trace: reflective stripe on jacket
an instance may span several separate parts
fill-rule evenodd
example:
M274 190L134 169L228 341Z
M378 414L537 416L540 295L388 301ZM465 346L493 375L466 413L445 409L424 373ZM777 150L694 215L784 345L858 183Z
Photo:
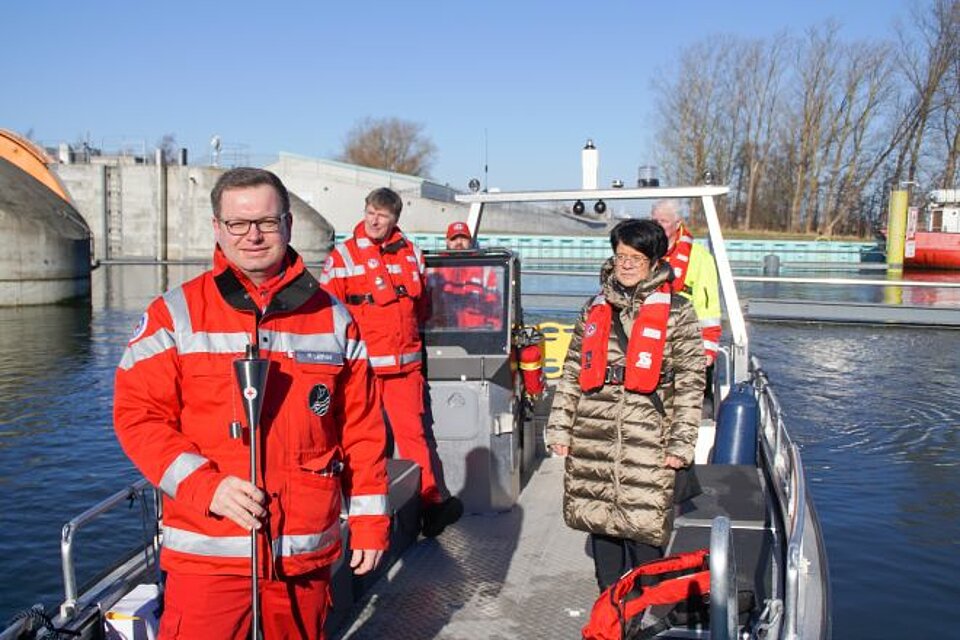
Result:
M377 375L418 370L422 364L420 326L424 311L424 261L420 250L397 229L381 243L375 245L366 236L361 222L354 230L354 234L332 250L324 266L319 282L325 289L345 303L358 324L369 354L370 363ZM400 245L395 251L387 252L383 248Z
M299 575L333 562L340 554L341 489L347 498L352 549L385 549L389 533L384 427L363 341L346 308L320 289L292 248L280 286L264 311L256 309L240 276L217 249L214 269L164 294L149 306L117 369L114 413L115 429L123 449L144 475L163 491L164 538L161 565L168 570L192 573L250 575L249 533L228 519L210 514L209 507L216 488L227 475L249 480L249 450L242 439L230 438L230 422L246 420L232 365L253 339L260 346L260 356L271 363L257 440L262 457L258 486L267 493L269 517L260 539L261 574Z

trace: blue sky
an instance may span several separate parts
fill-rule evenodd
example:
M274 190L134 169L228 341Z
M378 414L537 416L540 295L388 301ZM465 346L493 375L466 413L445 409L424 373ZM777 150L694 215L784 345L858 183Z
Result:
M73 1L33 0L4 2L0 12L5 37L0 40L0 127L28 133L47 145L86 138L108 150L125 143L145 142L149 150L168 132L198 160L210 153L209 140L217 133L227 147L243 149L254 162L282 151L331 158L341 150L346 133L362 117L397 117L421 123L439 150L431 177L462 189L473 175L481 179L485 154L489 166L488 186L513 190L579 187L579 151L588 137L600 148L602 185L617 177L632 185L638 166L653 161L654 80L669 71L684 47L715 34L768 38L786 31L797 34L830 18L839 22L843 39L892 38L895 19L908 19L910 0L680 1L671 2L498 0L293 2Z

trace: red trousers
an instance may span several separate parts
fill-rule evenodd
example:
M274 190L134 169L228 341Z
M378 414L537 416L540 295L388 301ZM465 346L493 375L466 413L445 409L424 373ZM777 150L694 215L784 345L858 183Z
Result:
M440 502L442 497L437 480L440 468L440 463L435 448L428 443L423 422L424 406L424 383L422 372L418 370L412 372L382 376L377 376L377 385L392 432L398 458L410 460L418 464L421 469L421 484L420 495L422 503L431 504Z
M249 577L230 575L199 575L168 573L164 593L164 609L160 622L159 640L247 640L250 636L251 614L251 582ZM279 580L260 579L260 619L264 640L321 640L325 638L323 627L330 600L329 591L329 566L312 574Z

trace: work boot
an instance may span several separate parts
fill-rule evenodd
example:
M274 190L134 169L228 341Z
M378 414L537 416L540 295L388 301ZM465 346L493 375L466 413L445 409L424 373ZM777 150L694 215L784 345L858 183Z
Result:
M441 534L447 526L451 525L459 520L463 512L463 503L457 498L452 496L443 501L424 507L421 517L421 533L426 537L435 537Z

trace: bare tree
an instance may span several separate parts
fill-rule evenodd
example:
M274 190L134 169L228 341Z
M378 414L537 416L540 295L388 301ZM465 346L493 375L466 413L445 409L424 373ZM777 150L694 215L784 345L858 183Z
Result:
M835 61L837 46L837 24L828 23L821 27L809 29L806 39L799 47L797 54L797 74L800 84L800 111L791 118L798 139L795 151L791 154L794 162L794 174L792 182L792 194L787 227L792 230L799 230L801 225L812 226L816 220L818 207L817 196L819 184L822 141L825 135L824 129L828 118L830 98L836 81Z
M869 183L874 180L893 147L878 138L880 110L891 101L892 94L889 89L892 70L889 49L883 44L856 43L845 47L842 65L842 95L839 112L833 118L826 151L831 157L825 168L824 218L822 233L830 235L847 221L852 213L859 212Z
M960 184L960 51L956 51L949 73L942 84L940 101L942 113L938 128L946 153L942 175L932 183L945 188L950 188Z
M745 228L763 227L830 234L851 231L865 233L876 219L889 185L907 179L950 188L960 179L960 0L928 0L913 12L915 29L900 29L900 48L882 39L847 44L839 39L839 25L830 21L812 28L797 40L785 34L754 41L724 37L701 41L682 51L675 74L663 76L659 83L659 160L666 177L681 182L696 182L707 168L730 186L730 201L719 212L723 221Z
M767 43L758 40L744 44L738 57L737 90L738 112L742 120L740 146L741 165L746 182L741 227L750 229L758 197L760 184L764 177L774 138L774 131L779 105L783 47L784 36L780 36Z
M960 53L960 0L933 0L926 12L917 4L913 13L914 30L904 28L899 31L901 44L900 55L901 70L912 92L908 101L904 104L902 118L903 142L898 154L893 179L911 181L916 180L926 137L930 130L931 119L936 119L945 106L937 101L944 80L949 77L951 69Z
M656 87L659 94L658 109L661 120L658 131L659 161L667 182L693 184L701 182L705 172L709 170L721 181L729 181L735 150L737 118L730 117L730 109L734 104L730 93L733 50L737 45L737 40L722 37L718 40L701 42L684 51L679 62L679 67L672 79L668 76ZM726 202L721 202L717 213L725 220L727 212ZM695 219L700 212L696 210L691 212Z
M367 117L355 125L347 135L342 152L338 158L344 162L411 175L426 177L435 159L436 148L432 141L423 134L423 125L395 118L374 119Z

